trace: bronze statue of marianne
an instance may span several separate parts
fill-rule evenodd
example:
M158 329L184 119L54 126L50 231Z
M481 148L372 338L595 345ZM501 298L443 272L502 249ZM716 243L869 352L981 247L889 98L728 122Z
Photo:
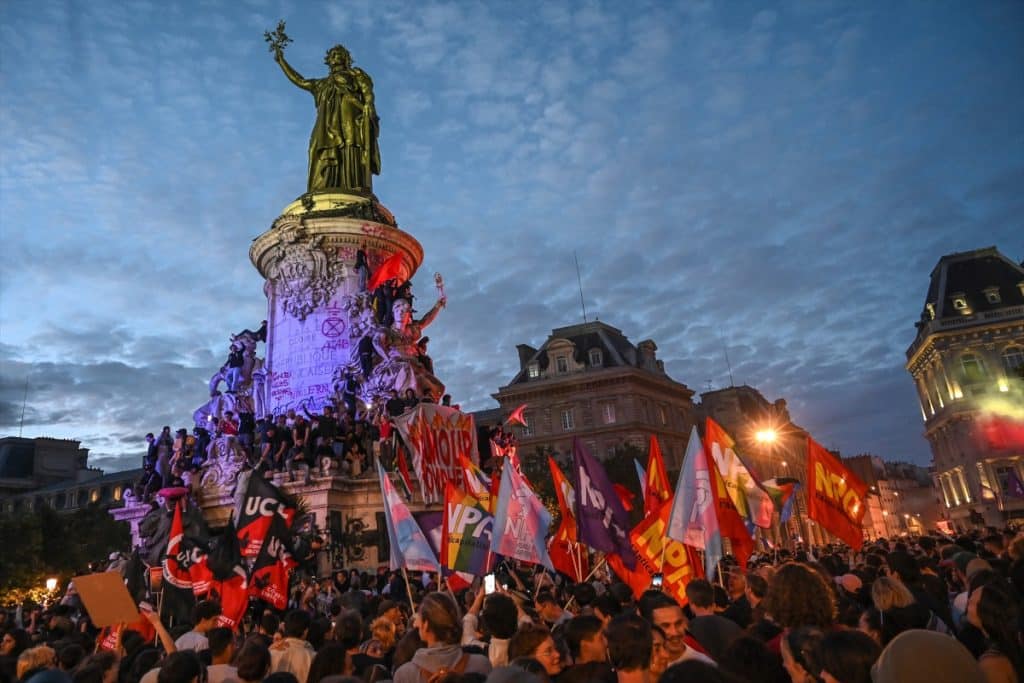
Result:
M368 195L372 194L372 176L380 173L381 163L378 143L379 121L375 108L372 79L362 69L353 66L351 55L345 47L337 44L326 53L325 62L329 68L329 74L323 79L305 79L287 63L283 55L284 44L288 39L273 41L268 37L276 61L290 81L299 87L312 93L317 110L317 117L310 137L309 156L308 192L336 190ZM283 25L279 25L279 31L283 37Z

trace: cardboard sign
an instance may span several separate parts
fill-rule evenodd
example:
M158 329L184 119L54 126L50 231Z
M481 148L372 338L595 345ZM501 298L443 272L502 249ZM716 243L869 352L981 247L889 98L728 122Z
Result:
M73 579L74 586L94 625L99 628L116 625L123 622L129 624L139 620L140 614L124 583L124 579L119 572L112 571L79 576Z

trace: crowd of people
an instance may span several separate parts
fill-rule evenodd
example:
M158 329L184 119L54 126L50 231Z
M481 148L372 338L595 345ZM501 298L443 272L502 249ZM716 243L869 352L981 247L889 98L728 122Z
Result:
M426 390L420 396L409 388L403 396L394 391L386 402L377 406L368 406L347 400L343 389L340 404L326 403L319 412L310 413L305 407L255 419L249 414L236 415L227 410L220 418L211 418L207 427L183 428L172 434L170 426L164 426L160 434L146 434L147 452L143 459L143 473L135 489L137 497L149 501L160 488L186 486L189 478L200 472L214 454L218 442L226 443L228 449L241 451L250 466L264 473L286 473L290 480L301 478L307 482L314 471L324 474L333 472L352 477L373 475L378 459L390 472L401 438L394 426L395 419L422 403L434 403L436 399ZM483 429L478 442L487 446L492 440L502 446L512 445L513 434L497 424ZM440 397L441 405L455 408L448 393ZM481 462L487 461L491 453L481 453Z
M284 614L252 606L238 632L219 626L220 605L209 601L197 603L191 623L169 629L143 604L144 620L153 628L145 637L127 628L98 632L72 594L53 607L0 612L0 683L357 683L602 682L915 683L1014 683L1024 672L1021 638L1021 591L1024 587L1024 536L991 530L952 539L931 537L875 542L855 553L842 546L754 556L743 569L726 557L714 582L696 578L687 584L685 607L654 586L638 597L601 566L581 584L522 563L503 562L491 578L454 593L430 573L381 572L374 574L344 571L297 584Z

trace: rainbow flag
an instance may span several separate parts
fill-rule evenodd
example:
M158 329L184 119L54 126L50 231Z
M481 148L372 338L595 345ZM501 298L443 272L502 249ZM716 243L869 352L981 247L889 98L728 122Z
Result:
M470 460L463 454L459 455L460 462L463 472L463 477L466 484L467 491L478 499L486 510L493 514L495 501L492 498L491 491L492 483L491 479Z
M761 486L771 498L775 506L780 512L780 523L784 524L790 519L795 498L794 494L801 488L798 479L785 477L777 477L761 482Z
M385 515L390 548L390 569L395 570L403 568L415 571L438 571L440 566L427 538L398 493L379 461L377 464L383 498Z
M497 558L491 550L491 542L494 518L490 512L475 495L461 490L449 480L446 485L445 506L443 515L441 549L441 564L448 569L477 576L483 576L492 570Z

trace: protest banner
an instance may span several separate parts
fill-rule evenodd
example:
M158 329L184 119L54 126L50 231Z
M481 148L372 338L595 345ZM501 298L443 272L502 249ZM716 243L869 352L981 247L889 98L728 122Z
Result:
M407 413L394 419L395 426L411 453L415 472L420 484L421 494L425 503L441 502L444 498L446 484L449 480L461 488L467 489L459 456L464 456L471 462L477 462L477 437L473 417L456 409L435 404L421 403Z
M125 585L123 578L119 572L113 571L78 576L73 579L74 586L94 626L102 628L122 623L130 624L139 620L140 615L135 603Z

